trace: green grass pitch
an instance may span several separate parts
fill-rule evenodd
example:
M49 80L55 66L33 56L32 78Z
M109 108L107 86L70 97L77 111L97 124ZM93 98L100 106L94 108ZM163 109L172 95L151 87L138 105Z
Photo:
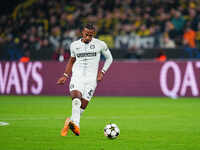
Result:
M47 96L0 96L0 122L8 122L9 126L0 126L0 150L200 150L200 98L180 98L175 100L168 98L132 97L94 97L81 118L81 132L80 136L75 136L70 132L68 136L64 137L60 137L60 131L64 124L65 118L71 115L71 101L70 97ZM116 139L112 140L105 138L103 131L105 125L110 122L118 125L120 129L120 136Z

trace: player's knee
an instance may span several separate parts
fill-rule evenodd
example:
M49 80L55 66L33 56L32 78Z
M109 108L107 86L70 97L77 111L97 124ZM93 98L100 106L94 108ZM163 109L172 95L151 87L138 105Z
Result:
M81 99L82 96L80 92L76 90L75 90L70 93L70 94L72 98L73 99L77 98Z
M81 100L78 98L76 98L72 100L72 104L73 106L80 107L81 105Z

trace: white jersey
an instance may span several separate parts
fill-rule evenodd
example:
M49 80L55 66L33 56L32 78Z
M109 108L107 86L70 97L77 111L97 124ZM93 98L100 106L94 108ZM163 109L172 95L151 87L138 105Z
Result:
M105 43L105 42L102 41L95 38L92 38L92 39L88 44L81 41L81 39L80 39L76 41L72 42L70 47L71 57L75 57L76 59L72 69L72 77L75 77L80 79L89 80L96 80L99 64L101 54L103 54L104 55L106 59L103 69L105 71L107 71L112 62L113 59L111 54L110 51Z

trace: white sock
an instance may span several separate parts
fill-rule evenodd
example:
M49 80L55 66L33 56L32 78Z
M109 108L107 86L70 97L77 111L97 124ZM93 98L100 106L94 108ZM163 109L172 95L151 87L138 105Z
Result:
M77 98L76 98L72 100L72 114L71 119L75 124L79 126L80 120L80 112L81 100Z
M80 108L80 115L82 115L84 111L84 109Z

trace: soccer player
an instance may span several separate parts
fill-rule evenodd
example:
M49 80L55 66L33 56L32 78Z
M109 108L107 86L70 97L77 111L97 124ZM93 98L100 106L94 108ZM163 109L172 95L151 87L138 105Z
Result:
M72 113L71 117L66 119L64 126L61 132L61 136L66 136L70 128L76 136L80 136L80 117L82 113L83 113L92 97L97 85L97 82L102 80L104 75L109 68L113 60L111 53L104 41L94 38L95 32L95 27L91 24L87 24L81 28L81 32L82 38L78 40L71 43L70 48L71 55L65 69L63 76L58 79L57 84L64 84L70 76L69 76L72 71L71 81L69 85L70 95L72 98ZM99 63L101 54L105 55L105 62L103 68L99 70Z

